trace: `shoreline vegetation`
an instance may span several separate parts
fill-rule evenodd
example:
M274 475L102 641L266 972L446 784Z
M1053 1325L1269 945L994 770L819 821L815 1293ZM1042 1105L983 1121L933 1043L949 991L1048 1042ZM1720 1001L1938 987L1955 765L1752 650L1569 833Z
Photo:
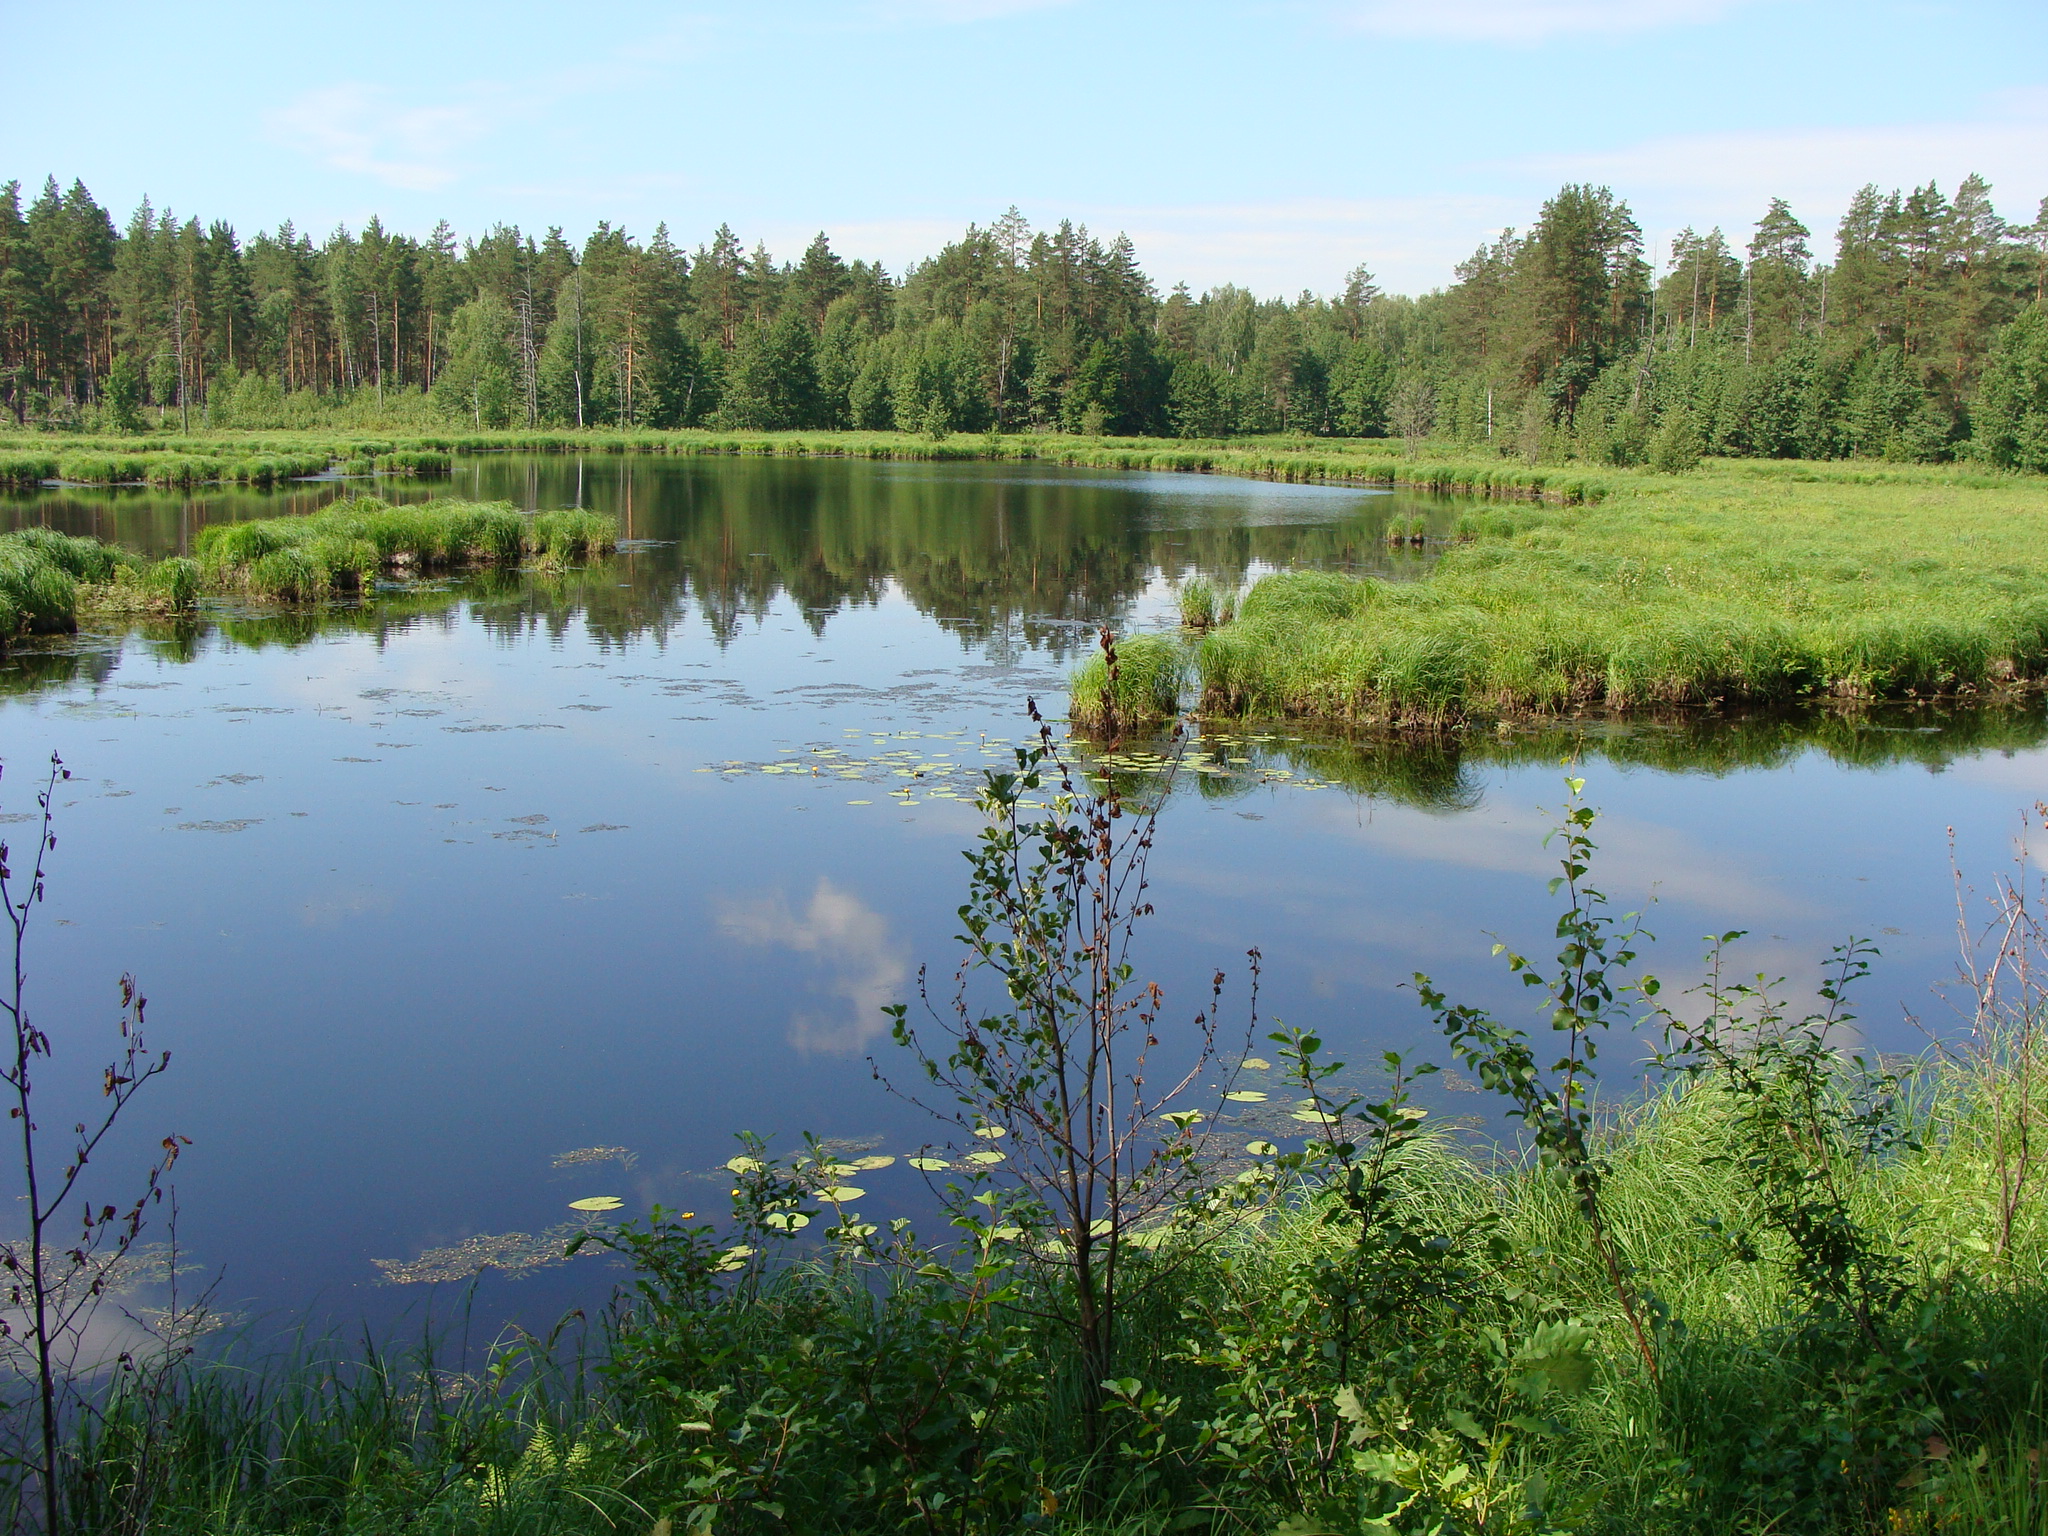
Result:
M1135 668L1109 700L1099 658L1074 676L1074 717L1084 725L1169 718L1186 701L1217 717L1295 717L1334 725L1426 730L1571 714L1814 704L1855 707L1872 700L2017 698L2038 692L2048 675L2048 480L1976 467L1796 461L1709 461L1683 474L1612 468L1600 474L1422 452L1403 455L1378 442L1235 445L1033 436L938 439L907 434L512 433L408 439L168 438L158 450L115 455L102 439L0 462L0 476L97 471L159 486L202 465L247 484L276 465L411 476L444 473L457 455L502 451L1040 462L1123 471L1231 474L1292 482L1404 486L1481 494L1502 503L1461 514L1426 580L1397 583L1311 571L1273 575L1222 604L1206 591L1181 644L1134 636L1123 653ZM367 566L344 562L282 580L299 557L266 550L276 596L355 591ZM50 626L51 602L29 597L16 577L11 632Z
M2040 871L2026 860L2044 808L2023 823L2017 865L1982 896L1964 895L1960 1033L1916 1062L1853 1055L1853 995L1875 954L1854 942L1837 951L1810 1006L1765 980L1737 981L1742 935L1714 940L1697 1005L1662 1000L1635 917L1610 914L1594 883L1596 817L1574 782L1562 822L1556 959L1506 955L1548 1000L1534 1035L1415 983L1460 1075L1395 1055L1346 1068L1315 1037L1244 1018L1242 1041L1218 1032L1213 998L1185 1097L1128 1079L1151 1129L1093 1170L1130 1196L1064 1219L1046 1149L1080 1145L1036 1068L1074 1086L1051 1041L1113 1043L1121 1010L1151 1031L1159 998L1119 966L1068 996L1064 971L1003 973L992 1016L964 1010L966 1050L934 1058L947 1014L889 1009L904 1056L966 1094L914 1158L944 1214L936 1241L862 1217L860 1181L896 1160L739 1138L727 1212L592 1216L564 1251L605 1250L626 1266L602 1315L463 1359L431 1335L412 1351L349 1343L209 1344L202 1307L77 1408L58 1459L67 1529L221 1536L400 1529L436 1536L1046 1531L1074 1536L1963 1536L2034 1536L2048 1508L2039 1448L2048 1434L2048 1220L2034 1154L2048 1097ZM1080 785L1048 818L1026 820L1023 795L1070 777L1047 736L985 787L962 945L999 956L1030 927L1090 922L1087 894L1142 875L1153 813L1112 786ZM1631 1103L1601 1098L1597 1056L1648 1045L1662 1083ZM1500 1144L1417 1102L1429 1084L1518 1118L1523 1134ZM1150 907L1114 905L1102 936L1123 944ZM1075 1302L1114 1298L1113 1328Z
M1353 484L1521 496L1574 504L1605 496L1608 476L1576 467L1538 467L1449 445L1425 458L1404 445L1385 440L1334 441L1292 438L1238 442L1077 436L1063 433L935 435L900 432L721 432L679 430L628 432L513 431L383 438L269 433L196 437L60 439L52 449L12 452L0 434L0 485L32 490L48 482L104 487L132 486L193 487L205 484L275 484L288 479L331 474L425 476L449 472L456 457L496 452L853 458L874 460L1040 462L1084 468L1235 475L1283 482Z

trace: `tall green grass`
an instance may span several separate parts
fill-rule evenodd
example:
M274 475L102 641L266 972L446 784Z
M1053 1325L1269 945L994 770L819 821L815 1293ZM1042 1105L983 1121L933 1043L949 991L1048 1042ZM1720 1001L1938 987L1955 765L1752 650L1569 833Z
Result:
M529 556L558 562L585 559L606 551L617 541L617 525L609 516L577 509L523 515L507 503L440 501L394 506L365 496L338 502L310 516L263 519L205 527L195 542L195 553L208 584L284 601L306 601L358 591L382 574L435 572L513 564Z
M1080 666L1069 681L1071 718L1086 728L1100 731L1172 717L1179 709L1189 674L1187 653L1177 637L1160 634L1128 636L1116 642L1114 678L1107 657L1099 653Z
M880 460L1019 461L1126 470L1229 474L1302 483L1400 484L1571 504L1599 500L1625 472L1588 472L1578 467L1541 467L1453 448L1438 457L1419 456L1388 440L1246 439L1225 443L1030 433L936 440L911 433L827 431L729 433L695 430L519 430L375 438L333 433L235 433L137 438L60 438L69 467L63 476L101 484L150 481L152 458L202 460L215 468L201 478L226 478L224 466L258 455L303 454L326 463L369 459L397 473L438 473L446 456L495 452L849 457ZM200 470L166 463L153 470L158 483L191 483Z
M1657 483L1642 479L1587 509L1515 508L1467 515L1460 544L1419 584L1289 573L1265 579L1246 599L1237 622L1209 636L1198 658L1206 705L1217 711L1433 726L1476 717L1746 703L1967 696L2035 688L2048 678L2048 501L2028 482L1949 475L1784 477L1737 468Z
M1097 1532L1387 1531L1418 1536L1424 1526L1345 1523L1342 1498L1306 1512L1283 1490L1314 1481L1259 1455L1257 1476L1214 1449L1221 1437L1258 1451L1257 1405L1298 1404L1324 1363L1287 1349L1288 1320L1317 1305L1303 1278L1345 1257L1329 1189L1305 1182L1268 1209L1126 1260L1162 1274L1126 1324L1122 1357L1132 1378L1159 1395L1151 1422L1132 1414L1092 1501L1070 1497L1082 1476L1058 1334L1037 1323L1030 1283L994 1313L961 1312L927 1276L872 1283L803 1245L693 1302L658 1301L673 1277L646 1274L590 1357L551 1358L524 1338L491 1371L423 1349L301 1347L279 1362L245 1345L121 1379L72 1440L68 1493L83 1530L148 1529L178 1536L397 1530L426 1533L641 1531L715 1496L719 1532L899 1531L917 1489L919 1440L928 1490L993 1489L992 1504L939 1530ZM1854 1221L1896 1237L1928 1302L1909 1336L1917 1372L1953 1387L1927 1440L1898 1449L1870 1518L1847 1518L1798 1491L1866 1453L1853 1440L1801 1439L1804 1397L1838 1390L1817 1376L1786 1257L1764 1233L1748 1253L1733 1237L1755 1214L1726 1097L1709 1081L1603 1118L1604 1203L1635 1284L1657 1300L1660 1377L1644 1372L1566 1180L1534 1160L1445 1129L1414 1144L1398 1216L1410 1229L1489 1233L1494 1298L1477 1311L1450 1294L1379 1345L1382 1371L1414 1371L1404 1436L1427 1446L1432 1425L1488 1415L1485 1382L1445 1386L1445 1368L1556 1322L1581 1336L1586 1385L1525 1412L1502 1484L1568 1517L1539 1529L1595 1536L1887 1536L1916 1532L2040 1536L2048 1316L2048 1209L2033 1199L2004 1254L1983 1247L1997 1183L1993 1149L2016 1085L1960 1064L1935 1072L1911 1112L1919 1135L1896 1156L1859 1163L1847 1196ZM1219 1318L1242 1340L1270 1333L1256 1359L1217 1348ZM1330 1474L1339 1488L1357 1485L1348 1449ZM1275 1422L1270 1433L1314 1441L1313 1426ZM1481 1451L1452 1432L1446 1454L1472 1461ZM905 1472L905 1424L921 1425Z

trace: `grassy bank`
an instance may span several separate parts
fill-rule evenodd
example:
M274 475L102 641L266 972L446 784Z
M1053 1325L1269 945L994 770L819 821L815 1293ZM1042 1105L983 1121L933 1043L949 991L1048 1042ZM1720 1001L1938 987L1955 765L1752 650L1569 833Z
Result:
M342 501L309 516L264 519L205 527L196 539L196 559L173 558L152 562L103 542L36 527L0 536L0 656L14 637L75 632L82 614L168 614L189 611L207 592L297 603L357 593L373 580L512 566L527 560L553 568L608 552L618 538L616 520L584 509L522 514L508 504L443 500L395 507L364 496Z
M1894 1112L1915 1134L1883 1157L1842 1151L1843 1213L1861 1235L1881 1233L1891 1282L1878 1348L1815 1299L1740 1154L1752 1132L1743 1101L1713 1077L1606 1124L1604 1200L1635 1285L1656 1301L1658 1374L1646 1370L1560 1174L1445 1133L1407 1142L1393 1220L1445 1243L1444 1259L1379 1254L1389 1293L1331 1290L1356 1256L1328 1169L1281 1183L1271 1205L1183 1227L1171 1246L1129 1253L1134 1295L1098 1483L1075 1436L1073 1360L1033 1310L1047 1303L1001 1244L928 1258L919 1269L875 1264L856 1241L803 1246L762 1227L758 1196L776 1169L754 1171L722 1231L656 1215L629 1287L584 1360L545 1360L524 1344L481 1375L424 1355L375 1358L347 1348L267 1366L250 1354L139 1379L74 1445L72 1503L88 1528L236 1536L259 1532L959 1531L1419 1533L1578 1532L1591 1536L1956 1532L2033 1536L2048 1510L2033 1450L2048 1433L2048 1226L2037 1196L2002 1230L1997 1193L2019 1096L2048 1090L2005 1064L1938 1072ZM832 1174L791 1161L792 1212L854 1228L860 1221L815 1193Z
M252 473L234 467L287 462L363 472L432 473L445 470L451 457L492 452L830 457L915 461L1017 461L1112 469L1235 474L1262 479L1457 489L1577 504L1604 496L1614 476L1580 467L1545 468L1455 447L1413 453L1388 440L1260 439L1204 442L1045 433L934 437L894 432L721 433L687 430L666 432L524 431L438 434L399 438L358 438L325 434L231 433L199 437L38 439L32 451L10 451L0 438L0 484L30 485L54 477L92 483L191 484ZM188 466L212 466L216 472L202 476Z
M1617 477L1598 506L1501 508L1473 514L1428 580L1408 585L1303 572L1266 579L1245 596L1236 619L1203 639L1197 659L1204 706L1217 712L1431 725L1481 718L1587 710L1986 694L2037 687L2048 674L2048 483L1937 470L1734 464L1683 477Z

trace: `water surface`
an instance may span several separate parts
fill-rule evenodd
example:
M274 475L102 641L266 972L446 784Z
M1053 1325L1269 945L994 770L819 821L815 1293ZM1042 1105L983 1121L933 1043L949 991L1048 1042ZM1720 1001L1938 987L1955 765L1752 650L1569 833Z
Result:
M178 1175L184 1248L225 1275L222 1296L254 1313L394 1317L424 1293L387 1277L454 1274L571 1218L568 1201L593 1194L715 1210L734 1130L818 1134L902 1155L934 1133L873 1083L868 1053L890 1060L881 1006L909 997L920 964L951 968L976 775L1026 735L1025 697L1056 705L1095 628L1168 624L1172 582L1197 573L1226 584L1295 565L1421 577L1430 553L1386 544L1389 518L1448 528L1459 502L1383 492L981 464L501 457L459 461L455 493L617 511L630 541L616 561L577 574L444 584L321 615L220 609L196 625L112 631L20 651L0 668L0 812L25 813L35 764L57 749L78 775L59 794L60 849L32 957L34 994L68 1071L91 1068L124 969L140 976L174 1069L134 1111L133 1153L173 1128L194 1141ZM1649 907L1656 968L1681 985L1697 971L1698 934L1750 928L1749 965L1810 985L1829 946L1856 932L1885 949L1860 1010L1873 1046L1910 1050L1955 948L1946 830L1980 879L2004 859L2018 810L2048 789L2044 721L2037 712L1802 722L1770 719L1502 734L1416 745L1338 741L1287 725L1208 735L1164 813L1145 966L1190 1013L1210 970L1265 952L1264 1017L1316 1028L1346 1052L1426 1044L1427 1025L1405 983L1417 968L1520 1021L1534 1015L1488 954L1493 934L1533 950L1551 933L1553 855L1540 845L1573 750L1601 808L1602 875L1621 907ZM0 513L172 552L207 520L306 509L355 487L330 482L221 494L45 492L0 503ZM487 1271L478 1315L536 1322L600 1301L613 1273L585 1259L512 1279ZM873 1215L920 1209L917 1178L901 1164L863 1177ZM1479 1114L1479 1098L1443 1087L1444 1113ZM424 497L448 486L399 482L384 493Z

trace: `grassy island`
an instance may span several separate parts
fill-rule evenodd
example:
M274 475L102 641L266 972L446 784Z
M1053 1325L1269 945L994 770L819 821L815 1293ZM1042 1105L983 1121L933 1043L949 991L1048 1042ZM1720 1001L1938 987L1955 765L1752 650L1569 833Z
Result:
M196 541L196 559L178 557L152 562L96 539L35 527L0 536L0 655L13 637L74 632L82 614L167 614L190 611L203 595L241 595L282 602L304 602L354 594L376 580L517 565L528 560L552 568L609 552L619 536L614 518L581 509L522 514L509 504L443 500L400 506L358 496L308 516L269 518L206 527Z

